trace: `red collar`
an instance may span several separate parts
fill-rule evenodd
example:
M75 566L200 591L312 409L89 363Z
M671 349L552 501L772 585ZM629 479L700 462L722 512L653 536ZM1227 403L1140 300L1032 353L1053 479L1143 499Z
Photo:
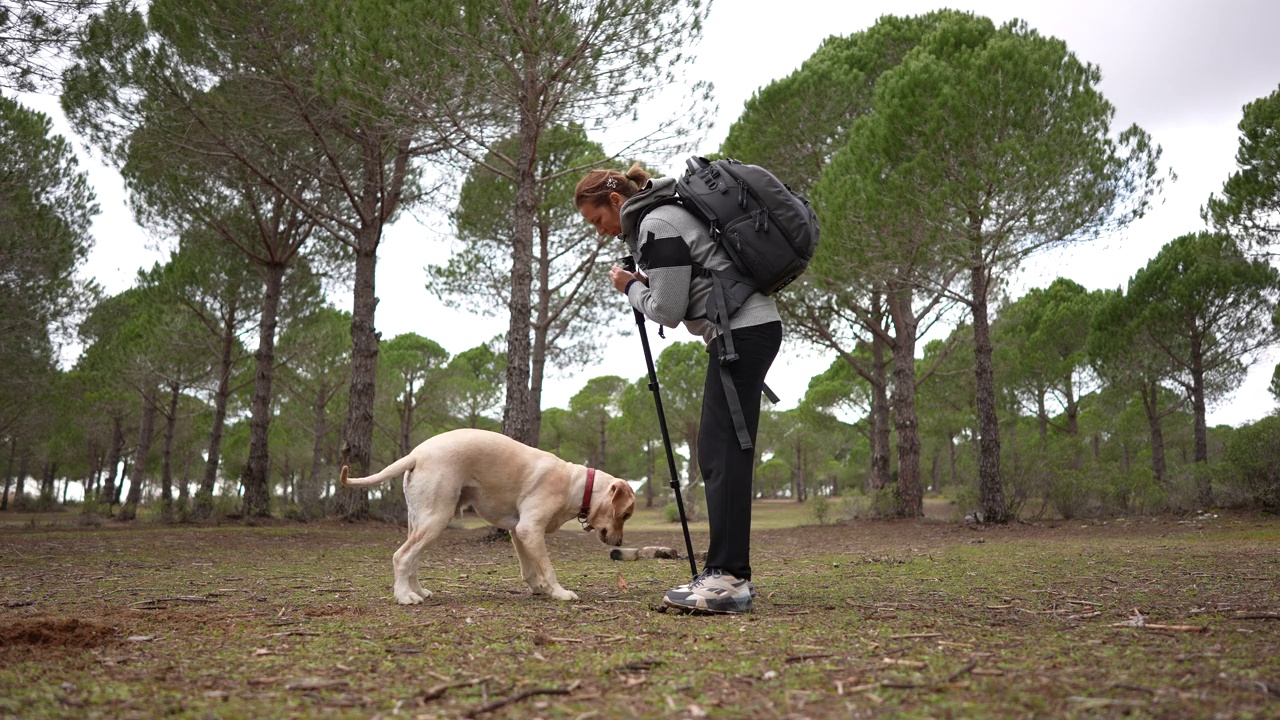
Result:
M584 530L591 530L590 526L586 522L588 516L594 481L595 469L588 467L582 505L577 517L579 521L583 526Z

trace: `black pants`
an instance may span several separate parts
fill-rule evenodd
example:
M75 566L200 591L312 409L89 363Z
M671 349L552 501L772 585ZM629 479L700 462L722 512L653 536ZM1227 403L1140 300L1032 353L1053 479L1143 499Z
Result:
M705 568L722 570L744 579L750 579L750 534L755 449L741 450L723 387L719 361L721 339L717 338L709 353L698 442L698 460L705 487L710 531L710 540ZM746 424L753 444L756 440L764 379L780 347L783 327L779 321L732 330L732 337L739 359L728 366L738 394Z

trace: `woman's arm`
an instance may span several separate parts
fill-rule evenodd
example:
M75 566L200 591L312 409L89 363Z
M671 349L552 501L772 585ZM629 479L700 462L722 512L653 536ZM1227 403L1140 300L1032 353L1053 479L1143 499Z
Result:
M685 318L688 308L689 288L692 275L692 261L688 244L668 222L655 218L646 218L639 229L640 235L637 246L639 258L638 265L647 277L647 283L632 281L626 291L631 304L650 319L668 327L676 327Z

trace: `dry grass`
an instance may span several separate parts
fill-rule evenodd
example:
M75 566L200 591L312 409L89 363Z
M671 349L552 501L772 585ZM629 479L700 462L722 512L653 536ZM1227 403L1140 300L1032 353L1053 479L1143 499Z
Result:
M423 584L437 593L426 606L399 607L390 600L390 557L403 533L390 526L337 524L180 527L105 524L94 528L9 523L0 537L0 717L347 717L624 718L628 717L799 718L896 717L1280 717L1280 621L1265 615L1280 610L1280 522L1270 517L1228 516L1202 521L1167 519L976 529L937 520L787 527L806 520L793 504L762 504L755 520L754 563L760 595L754 615L694 618L660 613L653 608L662 591L687 577L686 560L611 563L604 548L572 525L548 539L561 582L583 599L570 605L528 595L509 544L487 541L480 527L453 529L424 559ZM644 515L630 531L627 544L684 547L678 527ZM1157 630L1152 625L1181 625L1204 630ZM695 531L695 548L705 545L705 530Z

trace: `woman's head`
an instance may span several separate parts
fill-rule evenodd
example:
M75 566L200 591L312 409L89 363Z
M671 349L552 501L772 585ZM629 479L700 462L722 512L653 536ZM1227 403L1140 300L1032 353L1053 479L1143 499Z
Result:
M620 209L624 202L646 186L651 176L639 163L635 163L625 174L614 170L599 169L589 172L578 182L575 192L575 205L586 220L592 224L601 235L620 236L622 231Z

